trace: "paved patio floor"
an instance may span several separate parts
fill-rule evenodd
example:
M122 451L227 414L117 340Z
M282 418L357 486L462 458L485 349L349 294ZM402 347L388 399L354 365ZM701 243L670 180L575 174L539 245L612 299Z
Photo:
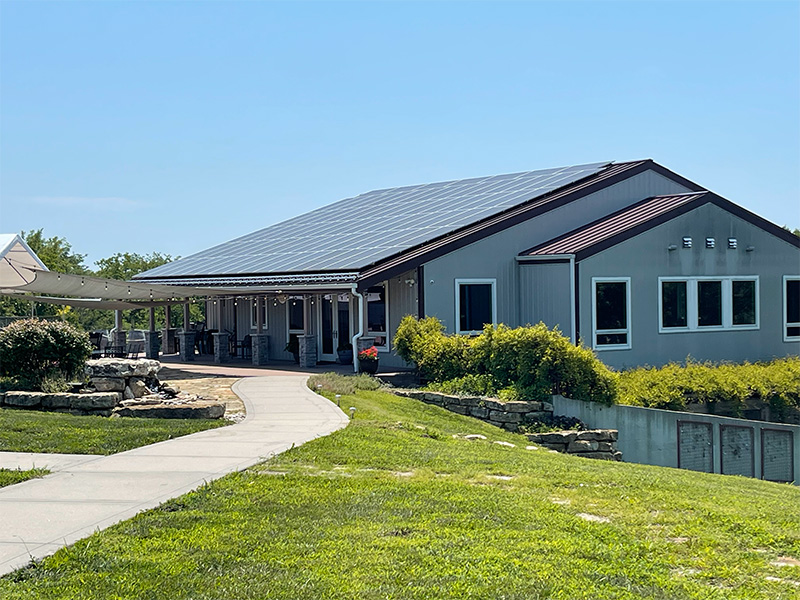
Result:
M48 467L55 472L44 477L0 489L0 576L25 565L33 558L41 558L88 535L187 492L228 473L244 469L295 446L345 427L349 419L340 409L305 386L307 373L260 369L199 365L191 365L190 369L205 370L245 378L234 384L233 389L242 399L247 409L247 418L239 424L206 431L108 456L50 455L19 453L0 453L0 465L12 468Z

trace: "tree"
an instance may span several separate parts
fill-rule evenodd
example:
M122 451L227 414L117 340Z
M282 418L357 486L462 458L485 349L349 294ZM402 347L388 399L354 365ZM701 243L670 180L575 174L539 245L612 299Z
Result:
M177 259L167 254L163 254L156 252L150 254L142 255L135 253L126 253L117 253L107 258L101 259L95 263L99 268L96 272L97 276L110 279L129 280L136 275L145 271L162 265Z

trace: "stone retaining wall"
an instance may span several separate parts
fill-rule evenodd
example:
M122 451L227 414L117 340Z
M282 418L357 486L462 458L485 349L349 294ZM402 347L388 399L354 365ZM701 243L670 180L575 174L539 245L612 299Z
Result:
M110 416L114 408L120 401L120 392L72 393L56 393L50 394L42 392L10 391L0 396L0 405L9 408L18 408L30 410L40 410L58 412L65 412L78 415L93 415Z
M476 418L511 432L518 432L520 423L529 420L542 420L553 415L553 404L549 402L516 401L504 402L491 398L455 396L437 392L408 389L391 389L395 394L433 404L455 413ZM591 430L589 431L567 431L538 434L526 434L529 440L543 447L565 453L591 458L610 460L621 460L622 454L618 452L616 443L618 434L617 430Z
M610 429L598 429L583 431L565 431L530 434L525 435L529 441L546 448L560 452L577 455L590 458L621 461L622 453L617 450L618 431Z

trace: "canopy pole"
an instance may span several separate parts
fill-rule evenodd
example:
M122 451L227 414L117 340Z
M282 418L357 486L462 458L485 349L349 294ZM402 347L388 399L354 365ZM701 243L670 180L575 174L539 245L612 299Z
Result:
M149 331L154 332L155 330L155 307L150 306L149 311Z
M190 308L188 298L186 302L183 306L183 328L185 332L188 332L190 328Z

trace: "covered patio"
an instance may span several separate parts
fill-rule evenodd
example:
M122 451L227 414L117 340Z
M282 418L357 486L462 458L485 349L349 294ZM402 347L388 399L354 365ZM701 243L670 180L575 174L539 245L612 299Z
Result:
M261 367L273 361L285 364L293 358L300 368L306 369L321 363L347 362L348 349L351 354L347 370L358 371L358 360L352 360L352 348L360 349L374 345L377 334L386 332L385 305L371 321L366 314L369 293L358 292L355 273L269 277L238 277L210 280L161 283L156 281L124 281L49 271L18 235L8 234L0 237L0 294L32 302L115 311L115 328L111 344L118 349L130 349L122 317L123 310L148 309L149 319L142 350L148 358L172 357L182 362L245 363ZM193 303L204 303L206 323L191 323L189 306ZM174 310L182 310L183 322L180 328L169 327ZM156 327L156 311L163 311L165 327L159 331ZM382 300L372 291L373 309Z

